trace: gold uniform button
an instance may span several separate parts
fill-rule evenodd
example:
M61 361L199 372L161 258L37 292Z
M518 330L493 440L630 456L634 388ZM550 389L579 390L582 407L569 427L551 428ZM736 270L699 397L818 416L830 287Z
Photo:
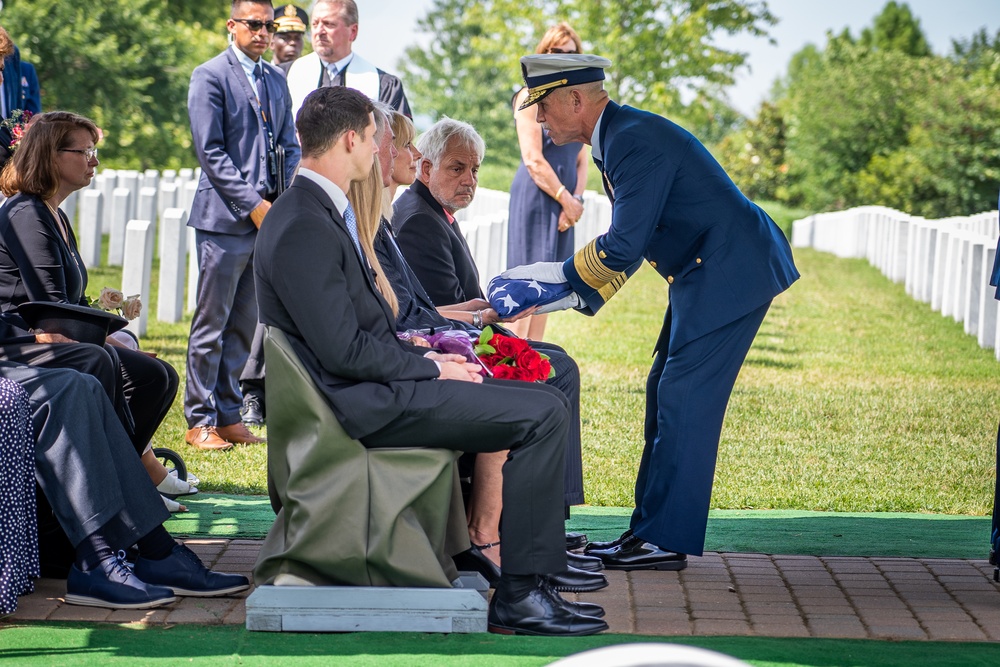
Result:
M674 281L674 280L673 276L667 276L666 281L667 279L668 284L672 284Z
M700 258L696 258L696 264L700 264L702 263L702 259Z
M607 256L606 252L602 250L598 254L600 259L605 259Z
M650 261L649 263L651 267L655 269L657 267L657 263L654 261Z

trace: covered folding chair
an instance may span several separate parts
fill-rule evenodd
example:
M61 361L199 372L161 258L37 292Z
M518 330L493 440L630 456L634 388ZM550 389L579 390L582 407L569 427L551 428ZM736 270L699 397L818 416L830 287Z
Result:
M456 453L445 449L368 449L348 436L282 331L268 326L264 337L267 373L268 457L269 490L278 514L261 550L254 572L256 585L271 584L285 574L287 580L316 585L447 587L459 576L449 556L469 548L456 464Z

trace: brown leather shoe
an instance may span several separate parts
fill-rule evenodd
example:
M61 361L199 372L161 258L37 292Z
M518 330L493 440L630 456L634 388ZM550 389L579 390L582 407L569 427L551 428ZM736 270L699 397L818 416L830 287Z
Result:
M219 436L230 443L241 444L259 444L266 443L266 439L258 437L251 433L241 421L231 425L217 427L216 430Z
M215 426L209 425L201 425L190 429L186 432L185 441L190 445L198 449L219 451L229 449L233 447L233 443L228 441L220 436Z

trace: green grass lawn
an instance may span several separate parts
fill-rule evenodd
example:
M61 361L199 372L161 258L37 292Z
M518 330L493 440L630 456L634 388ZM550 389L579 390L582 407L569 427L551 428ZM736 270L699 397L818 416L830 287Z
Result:
M890 511L986 514L992 506L994 440L1000 409L1000 364L957 324L915 301L862 260L844 260L810 250L796 250L796 260L803 277L773 304L736 385L723 432L713 499L714 508L771 508L842 511ZM640 451L645 378L668 297L667 285L647 266L594 318L564 312L551 316L548 338L566 348L579 362L583 380L583 434L587 499L594 505L629 506ZM234 493L264 493L265 448L243 447L220 453L199 452L183 443L185 426L179 397L153 444L177 449L203 481L201 489ZM184 357L189 321L167 326L152 320L143 348L159 352L184 378ZM90 293L121 283L116 271L92 269Z

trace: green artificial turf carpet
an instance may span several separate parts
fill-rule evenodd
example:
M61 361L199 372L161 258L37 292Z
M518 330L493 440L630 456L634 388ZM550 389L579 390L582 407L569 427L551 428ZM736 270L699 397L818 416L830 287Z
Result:
M888 513L842 513L781 510L713 510L710 514L706 544L707 551L829 556L892 556L926 558L966 558L981 559L987 557L990 526L990 518L949 515ZM174 515L165 525L174 536L263 539L273 520L273 513L266 497L200 494L183 500L191 511ZM585 532L591 540L613 539L628 527L629 508L575 507L567 529Z
M63 665L105 667L113 665L227 665L281 667L319 665L397 667L412 665L431 666L472 665L476 667L545 665L567 655L613 644L640 642L674 643L702 647L736 657L756 666L849 667L880 666L995 667L1000 661L1000 645L983 643L885 642L859 640L789 639L727 637L663 638L608 634L579 638L543 638L402 633L303 634L251 633L238 626L140 626L60 624L10 626L0 631L0 664L34 666Z

